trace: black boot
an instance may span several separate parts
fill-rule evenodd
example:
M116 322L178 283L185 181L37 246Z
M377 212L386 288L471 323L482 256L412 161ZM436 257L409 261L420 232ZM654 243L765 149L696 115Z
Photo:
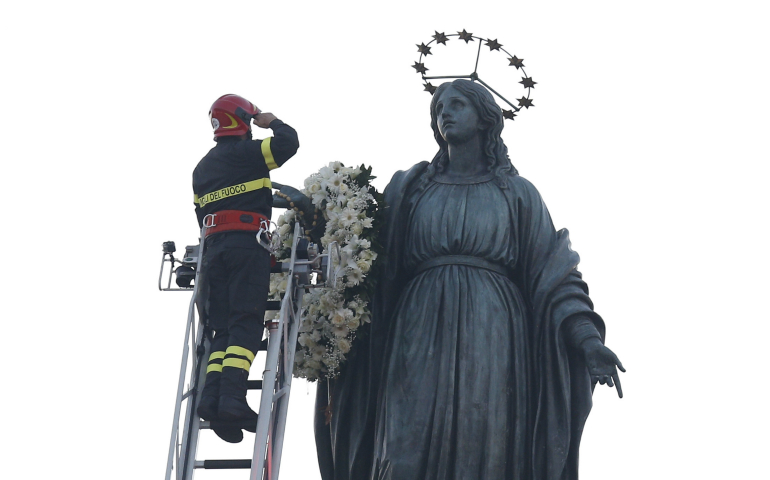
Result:
M224 367L222 374L218 411L219 419L225 421L236 421L242 424L242 428L250 432L256 432L256 426L258 415L249 406L246 399L248 372L242 368L232 367Z
M204 387L201 394L197 409L197 413L202 419L210 421L218 419L218 400L222 373L217 371L211 371L206 374Z
M212 430L223 440L229 443L237 443L241 442L243 438L243 434L240 428L230 426L226 427L216 426L216 423L219 419L218 413L219 399L219 393L222 373L217 371L212 371L206 374L206 380L197 409L198 415L204 420L213 422Z

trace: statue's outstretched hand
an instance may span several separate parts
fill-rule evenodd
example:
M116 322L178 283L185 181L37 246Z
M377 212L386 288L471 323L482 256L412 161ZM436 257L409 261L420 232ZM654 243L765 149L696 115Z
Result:
M282 195L274 194L273 197L273 206L277 208L292 208L291 203L304 213L309 213L313 211L313 206L310 199L298 190L290 186L280 184L276 182L272 182L273 189L278 189Z
M324 233L326 222L322 213L316 210L310 198L306 196L298 190L292 187L273 182L272 187L280 191L273 194L273 206L277 208L284 208L288 209L296 207L303 213L303 224L306 234L310 236L311 240L319 246L321 243L321 239Z
M598 338L592 338L587 340L581 345L592 382L594 384L598 382L603 385L606 384L610 387L616 387L619 397L623 397L622 390L617 369L623 372L626 371L618 358L610 349L603 345Z

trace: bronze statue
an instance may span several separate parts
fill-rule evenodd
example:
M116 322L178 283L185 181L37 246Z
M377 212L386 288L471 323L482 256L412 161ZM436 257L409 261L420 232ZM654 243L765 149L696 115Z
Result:
M383 229L384 265L375 296L370 336L357 342L339 378L319 384L316 437L323 480L577 480L578 448L596 382L616 387L622 397L616 366L625 372L615 354L604 346L604 323L595 313L566 230L556 231L538 191L512 166L500 134L504 125L501 111L486 88L470 81L460 80L440 85L431 102L432 127L440 149L433 160L396 173L386 189L387 219Z

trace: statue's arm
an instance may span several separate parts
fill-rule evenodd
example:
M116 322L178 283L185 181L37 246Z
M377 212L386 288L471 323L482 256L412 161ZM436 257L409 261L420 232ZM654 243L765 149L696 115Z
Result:
M521 177L517 177L512 189L519 192L523 200L519 212L521 239L519 259L521 280L525 291L536 311L545 311L540 306L544 303L555 302L553 315L562 320L561 331L564 341L584 358L593 384L598 383L616 387L620 398L622 394L617 369L626 372L617 356L603 344L604 325L600 316L593 311L593 306L588 294L588 288L577 269L579 257L570 247L567 230L556 232L547 209L541 197L533 185ZM570 275L562 275L568 268Z
M306 232L311 238L313 242L320 245L320 240L324 233L325 229L326 221L322 212L316 211L311 199L295 188L275 182L271 185L279 191L273 194L273 207L286 209L297 208L303 215L303 224L306 228Z

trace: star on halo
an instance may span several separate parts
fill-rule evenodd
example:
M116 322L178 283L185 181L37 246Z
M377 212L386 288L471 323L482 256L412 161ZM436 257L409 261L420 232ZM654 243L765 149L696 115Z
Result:
M502 44L498 43L497 39L493 39L495 40L487 40L486 44L484 45L489 46L490 50L490 51L497 50L499 51L502 46Z
M520 107L528 108L532 106L533 107L534 106L531 99L524 97L521 98L517 100Z
M511 110L502 109L502 113L504 118L507 119L514 120L514 117L516 117L516 114Z
M441 33L435 31L435 35L432 36L436 42L437 44L441 44L446 45L446 43L449 39L448 38L443 32Z
M419 45L415 45L418 47L418 52L426 56L431 54L431 47L429 47L423 43Z
M534 82L531 77L522 77L522 81L521 81L517 83L523 84L525 88L534 88L534 85L538 82Z
M421 63L415 62L415 63L412 67L419 73L424 74L426 73L428 69L425 67L423 63Z
M515 66L517 70L520 68L524 67L523 63L523 59L520 59L515 56L508 58L509 62L509 66Z
M436 92L437 88L437 87L432 85L430 82L426 82L424 85L424 91L426 91L430 93L432 95Z
M460 39L466 41L466 44L471 41L475 41L472 37L472 33L468 33L464 28L462 32L458 32Z

